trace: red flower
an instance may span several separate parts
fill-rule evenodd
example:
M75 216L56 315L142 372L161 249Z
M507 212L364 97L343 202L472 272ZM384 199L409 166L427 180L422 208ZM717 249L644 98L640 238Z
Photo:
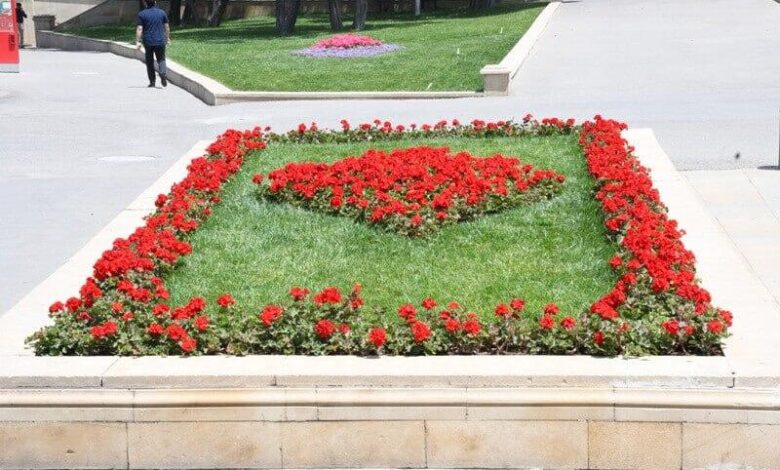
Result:
M721 334L723 332L724 328L723 324L721 321L717 320L712 320L707 323L707 327L710 333L717 335Z
M411 322L415 320L417 312L417 309L413 305L409 304L405 304L398 308L398 313L401 318L404 318L407 322Z
M331 321L327 319L322 319L317 322L314 327L316 333L322 340L326 340L330 338L337 330L336 325Z
M309 295L310 291L308 289L299 287L292 287L289 292L290 296L296 301L301 301L305 299Z
M337 304L341 302L342 298L340 291L335 287L327 287L319 293L314 296L314 302L319 305L328 304Z
M468 335L475 336L479 334L481 330L481 326L475 313L469 313L468 318L463 324L463 329Z
M209 318L206 316L200 316L195 319L195 320L194 324L197 329L202 332L207 330L209 325Z
M52 304L49 308L49 312L53 314L62 311L65 307L65 305L61 302L57 301Z
M671 336L676 336L679 331L680 325L678 321L673 319L664 321L661 325L664 330Z
M283 310L280 306L273 305L269 305L264 308L259 316L260 319L265 326L271 326L277 319L281 317Z
M460 305L456 302L454 301L452 301L447 304L447 309L450 310L456 310L460 309Z
M166 332L167 336L172 340L177 341L182 339L186 337L187 333L185 329L178 323L173 323L167 327Z
M514 298L510 303L511 308L517 311L521 311L523 310L525 306L525 302L524 300L519 298Z
M82 304L81 300L75 297L72 297L67 300L65 304L67 308L70 312L76 312L82 305Z
M377 224L410 236L425 236L451 220L466 220L491 209L491 203L497 198L504 198L539 187L542 195L548 197L554 194L564 179L551 170L534 170L515 158L498 155L479 159L464 151L453 155L447 147L437 148L422 146L389 151L369 150L359 157L349 157L331 164L309 162L291 163L268 174L269 186L260 188L260 194L272 200L293 202L313 209L348 215ZM374 129L383 133L393 132L392 123L380 123L382 127L360 126L365 132ZM423 129L445 129L446 125L440 122L434 127L424 125ZM509 198L505 204L516 204L521 199ZM329 201L327 207L322 204L323 200ZM343 211L344 206L352 210Z
M558 306L556 304L552 303L548 303L547 306L546 304L543 311L545 315L556 315L560 310Z
M430 327L425 322L415 321L409 325L415 342L421 343L425 341L430 338L432 333Z
M568 317L565 317L560 321L560 325L566 330L571 330L576 327L576 320L572 317L570 316L566 316Z
M726 310L718 310L718 314L721 319L725 322L728 327L732 326L733 316L731 312Z
M108 321L100 325L95 326L90 329L91 336L95 339L99 339L103 337L113 335L117 332L118 328L116 323L112 321Z
M453 333L458 332L461 328L461 323L456 319L448 316L448 317L444 319L444 324L445 328L448 332Z
M368 334L368 341L372 344L377 348L380 348L384 346L387 340L386 329L378 327L370 330Z
M236 302L232 295L228 293L224 293L218 297L217 302L218 305L223 308L227 308L235 304Z
M503 304L498 304L495 309L495 315L501 317L507 317L511 316L512 313L508 305L501 303Z
M253 183L257 184L261 184L263 182L264 176L261 174L254 174L252 178Z
M437 304L435 300L431 298L427 298L422 301L422 307L428 310L431 310L437 306Z
M189 336L186 336L181 340L179 344L183 352L190 353L194 351L197 347L197 341Z
M158 304L153 307L153 314L154 316L158 316L162 315L166 313L170 310L169 306L164 304Z
M593 335L593 339L594 343L598 346L602 346L605 340L605 336L603 332L601 331L595 331Z
M152 336L160 336L164 331L164 327L163 329L162 325L155 323L151 323L147 329L148 334Z
M131 312L125 312L121 317L121 319L125 321L129 321L133 319L134 318L134 314Z
M551 315L545 315L540 318L539 322L539 326L544 330L548 331L553 329L555 325L555 321Z

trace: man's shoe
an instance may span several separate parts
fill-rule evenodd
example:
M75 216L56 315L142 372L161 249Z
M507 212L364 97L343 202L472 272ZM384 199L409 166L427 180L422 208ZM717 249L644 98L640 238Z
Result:
M168 84L167 77L164 75L163 75L159 78L161 78L161 83L163 87L167 87L167 82Z
M155 84L154 83L150 83L148 86L148 88L155 88Z

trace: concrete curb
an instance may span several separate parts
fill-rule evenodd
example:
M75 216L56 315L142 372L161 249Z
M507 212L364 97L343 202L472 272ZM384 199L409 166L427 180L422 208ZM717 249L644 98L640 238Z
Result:
M541 36L552 17L561 4L560 0L554 0L549 3L535 20L529 29L503 59L500 63L487 65L481 69L480 73L483 78L485 96L507 96L510 92L511 80L517 73L525 60L529 55L532 49Z
M355 100L382 99L397 100L470 98L483 96L482 92L460 91L445 91L423 92L416 91L358 92L281 92L259 91L235 91L212 79L189 69L168 58L168 78L171 83L182 88L207 104L212 106L240 102L294 100ZM130 45L119 42L95 39L51 31L38 31L38 47L59 49L71 51L84 51L107 52L124 57L144 61L144 54Z

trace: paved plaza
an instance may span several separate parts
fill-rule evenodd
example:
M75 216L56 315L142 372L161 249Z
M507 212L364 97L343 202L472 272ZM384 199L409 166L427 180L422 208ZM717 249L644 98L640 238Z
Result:
M405 123L452 118L516 119L528 112L538 116L589 118L598 113L627 122L632 128L652 128L678 169L684 172L768 288L780 299L779 254L771 248L780 244L780 171L755 169L760 166L777 165L780 92L780 4L767 0L583 0L563 2L514 80L511 97L421 101L268 102L208 107L179 88L147 90L143 64L108 54L34 50L22 51L22 74L0 76L0 201L0 312L4 312L64 262L198 140L210 140L226 128L247 128L261 123L282 130L302 122L316 121L322 126L336 126L341 118L357 121L379 118Z

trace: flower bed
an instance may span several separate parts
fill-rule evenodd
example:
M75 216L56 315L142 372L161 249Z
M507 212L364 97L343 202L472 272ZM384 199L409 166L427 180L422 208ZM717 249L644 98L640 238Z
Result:
M448 148L413 147L388 153L372 150L357 158L348 158L331 165L309 162L289 164L268 174L269 185L262 184L264 175L254 175L262 197L329 213L341 215L380 226L403 235L414 236L427 236L443 226L478 217L512 207L549 198L559 192L565 177L549 170L538 170L513 158L497 155L487 158L475 158L467 152L452 154Z
M407 128L379 122L353 128L344 121L342 131L326 131L304 126L285 134L228 131L208 148L208 156L193 160L186 178L157 200L158 210L127 239L120 239L96 262L93 276L86 281L78 296L50 306L54 323L29 338L38 354L210 354L214 353L359 354L586 353L600 355L631 354L717 354L731 324L731 313L712 307L708 293L696 283L693 255L683 247L676 223L668 219L647 170L641 166L619 134L625 125L598 117L578 128L570 121L550 120L536 121L526 117L523 123L474 121L467 126L456 122ZM192 249L186 238L210 215L225 182L240 169L248 153L278 142L340 142L399 140L408 136L427 137L455 135L477 138L559 134L577 132L605 217L604 225L618 252L608 263L620 275L614 287L583 312L562 313L556 303L548 303L541 312L526 312L524 299L510 298L497 305L489 322L452 301L441 307L435 299L423 299L419 305L403 304L398 309L398 322L376 317L364 303L360 284L345 293L333 286L312 294L304 286L290 289L291 303L266 306L258 310L241 308L230 294L221 295L211 306L199 296L180 306L171 306L163 277Z
M293 51L292 54L301 56L312 57L334 57L341 58L374 56L383 54L401 49L401 46L394 44L386 44L381 41L366 35L358 35L350 33L335 35L319 41L309 48Z

